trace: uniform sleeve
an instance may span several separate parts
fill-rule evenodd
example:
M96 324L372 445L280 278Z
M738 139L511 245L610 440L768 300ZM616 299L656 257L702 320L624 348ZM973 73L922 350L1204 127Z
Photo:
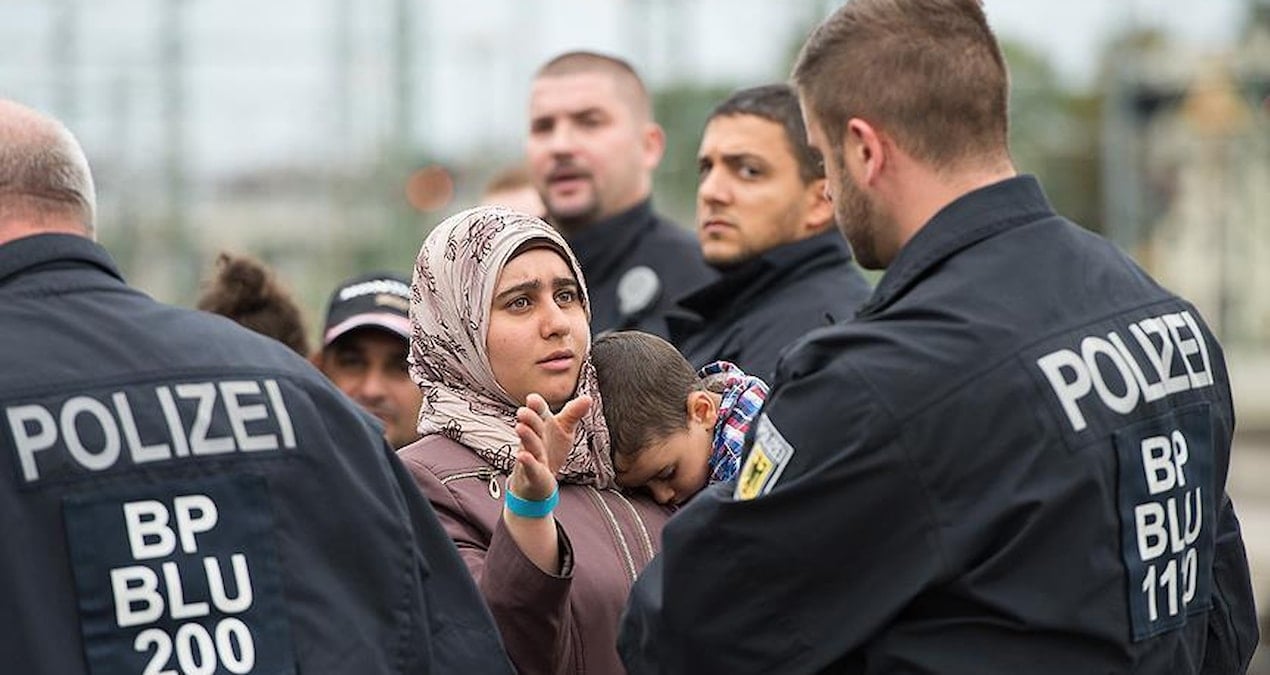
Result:
M563 529L557 524L561 552L562 570L560 575L551 575L542 571L527 558L511 537L500 516L497 521L487 547L481 530L474 525L450 490L426 467L406 457L404 462L415 482L430 502L442 527L452 540L492 613L509 655L518 672L523 674L554 673L570 669L572 656L575 652L573 620L569 599L572 582L573 556L571 545Z
M768 437L769 454L776 455L782 442L792 451L787 461L769 470L777 475L770 491L748 500L734 500L732 483L720 483L702 492L666 525L661 565L650 566L631 595L622 630L623 655L631 672L706 673L812 672L838 665L907 605L943 568L933 512L894 423L869 395L866 385L837 361L834 366L778 386L746 443L751 455L766 423L780 435L779 442ZM747 476L744 464L737 485L744 487Z
M1201 672L1207 675L1246 672L1259 640L1259 631L1247 560L1238 522L1232 503L1227 496L1223 496L1223 505L1219 518L1216 536L1213 572L1212 607L1208 613L1209 629Z
M1216 524L1212 572L1211 607L1208 613L1208 632L1201 672L1207 675L1246 672L1259 642L1259 627L1247 557L1239 522L1229 495L1223 491ZM1219 409L1226 439L1232 434L1236 424L1229 379L1224 376L1219 382L1222 405ZM1206 334L1209 344L1214 345L1213 356L1219 372L1226 373L1228 368L1224 354L1214 337ZM1223 460L1229 471L1229 454Z
M430 653L426 655L427 672L460 672L476 670L493 673L513 673L512 669L492 618L446 531L396 456L385 442L384 449L403 497L416 540L425 590L425 602L421 603L424 614L421 628Z

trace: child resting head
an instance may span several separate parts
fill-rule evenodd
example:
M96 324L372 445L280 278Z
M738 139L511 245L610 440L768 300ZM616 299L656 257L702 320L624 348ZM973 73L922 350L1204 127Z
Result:
M634 331L620 331L596 338L591 354L604 407L604 416L610 435L616 482L623 487L645 486L660 504L682 504L710 483L732 480L737 473L744 437L767 395L767 385L759 378L749 376L731 363L720 361L709 364L696 373L686 359L669 342L650 334Z

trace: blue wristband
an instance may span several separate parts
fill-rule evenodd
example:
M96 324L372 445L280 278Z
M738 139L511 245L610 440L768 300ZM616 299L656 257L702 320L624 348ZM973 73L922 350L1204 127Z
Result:
M548 498L540 501L523 499L517 496L509 489L505 489L505 504L508 510L513 514L521 517L538 519L543 518L552 513L559 501L559 491L557 486Z

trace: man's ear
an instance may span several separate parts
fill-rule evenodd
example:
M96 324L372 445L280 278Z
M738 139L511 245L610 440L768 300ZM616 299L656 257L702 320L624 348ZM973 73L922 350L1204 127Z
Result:
M878 180L888 161L887 148L881 131L865 120L858 118L851 118L848 122L843 142L845 171L851 172L861 186L874 185Z
M324 361L325 349L320 348L315 350L310 354L308 359L312 365L320 371L324 372Z
M656 169L664 154L666 142L664 129L654 122L646 122L641 139L646 168L651 171Z
M811 236L821 233L833 225L834 211L832 203L827 197L825 191L827 179L821 178L812 181L805 186L804 192L805 214L803 228L805 236Z
M718 405L714 395L706 391L696 390L689 393L686 402L689 422L701 424L706 423L713 425L714 419L717 415Z

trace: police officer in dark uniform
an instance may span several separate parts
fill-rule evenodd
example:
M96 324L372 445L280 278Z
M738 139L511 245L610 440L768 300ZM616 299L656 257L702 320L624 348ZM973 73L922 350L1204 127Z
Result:
M738 481L701 492L664 529L663 558L636 583L625 618L621 649L631 672L754 673L1244 673L1258 639L1246 558L1232 504L1225 492L1233 422L1229 383L1221 348L1193 306L1162 288L1111 244L1055 214L1033 177L1015 175L1006 146L1006 74L1000 51L976 0L932 0L921 3L851 0L811 35L794 71L812 142L827 157L831 196L859 261L888 271L856 320L809 334L781 358L765 411L751 432Z
M87 162L73 136L60 124L14 102L0 100L0 459L0 521L5 538L0 557L0 648L6 673L410 673L511 672L493 624L453 546L369 418L292 350L221 317L162 305L125 285L109 256L93 239L94 192Z
M796 92L786 83L739 89L715 107L708 118L698 154L697 235L706 261L721 273L718 279L682 298L668 320L672 341L696 368L723 359L754 375L769 379L779 354L792 342L813 329L851 318L870 295L870 288L852 259L849 246L833 223L833 208L825 194L823 159L808 144Z
M548 221L563 233L579 261L591 295L591 325L593 333L616 329L637 329L667 337L666 315L676 298L714 278L714 274L706 265L692 235L655 212L651 206L652 175L664 152L664 134L652 117L651 99L637 73L623 59L578 50L555 57L539 69L532 84L527 155L533 179L546 207Z

